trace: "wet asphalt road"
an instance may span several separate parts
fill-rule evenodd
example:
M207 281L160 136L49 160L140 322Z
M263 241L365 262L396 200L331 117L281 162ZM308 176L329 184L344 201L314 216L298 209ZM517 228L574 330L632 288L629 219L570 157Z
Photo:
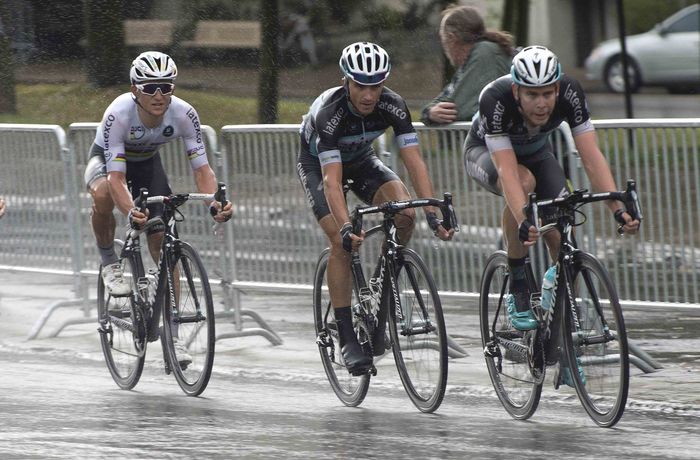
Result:
M238 377L215 374L203 397L193 398L183 395L172 377L163 375L158 366L149 366L135 391L118 390L102 363L49 352L5 356L0 391L0 458L297 458L535 458L545 455L556 459L605 457L616 458L696 458L700 443L696 417L669 416L662 413L628 410L619 425L612 429L596 428L575 401L542 401L540 409L529 422L510 420L494 396L449 394L436 415L419 414L399 388L373 386L361 408L346 408L338 402L325 381L316 382Z
M58 312L37 340L26 340L30 328L50 301L71 296L67 277L3 273L0 294L0 459L103 458L263 458L388 458L392 459L533 458L666 458L695 459L700 448L700 309L625 309L630 338L665 367L650 375L632 367L628 408L614 429L599 429L586 415L572 390L554 391L547 382L536 414L527 422L512 420L497 400L481 357L478 318L472 306L446 301L448 331L470 356L451 360L446 399L435 414L422 414L412 405L401 386L390 356L378 363L379 375L373 380L367 397L359 408L346 408L338 401L327 382L315 349L307 295L244 295L244 304L264 317L285 342L275 347L259 336L218 341L213 377L202 398L185 397L172 377L163 374L160 348L149 348L144 375L134 391L118 390L104 364L94 323L70 326L57 337L48 337L55 326L78 312L69 309ZM217 321L217 331L223 332L231 326ZM27 286L42 286L28 291Z

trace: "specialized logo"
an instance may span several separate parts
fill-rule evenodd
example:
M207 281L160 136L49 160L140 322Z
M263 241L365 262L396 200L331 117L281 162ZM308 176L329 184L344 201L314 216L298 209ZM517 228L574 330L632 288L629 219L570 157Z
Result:
M407 115L406 111L399 107L389 102L385 101L380 101L378 104L379 109L383 110L392 114L398 118L402 120L406 119Z
M164 137L170 137L174 134L174 130L173 126L169 125L164 128L162 133Z
M325 133L329 135L333 135L333 134L340 123L342 119L346 112L345 107L340 107L332 117L326 122L324 128L321 130Z
M144 137L145 133L145 129L143 126L139 125L140 126L133 126L130 128L129 137L130 140L138 140Z
M315 206L315 201L311 192L308 187L308 180L306 175L301 164L297 162L297 171L305 193L307 200L311 207Z

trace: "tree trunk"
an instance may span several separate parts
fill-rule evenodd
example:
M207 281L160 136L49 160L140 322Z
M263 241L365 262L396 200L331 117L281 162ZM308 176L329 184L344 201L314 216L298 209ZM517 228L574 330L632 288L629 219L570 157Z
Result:
M273 124L277 122L278 116L278 76L279 68L278 41L280 28L278 0L262 0L260 18L262 30L262 39L260 60L258 122L265 124Z
M10 38L8 32L8 27L9 17L4 0L0 0L0 113L16 114L16 101L15 84L13 60Z
M509 32L514 36L514 45L523 47L529 45L528 40L529 16L529 0L505 0L503 5L502 30Z
M128 81L128 69L124 53L125 47L123 21L122 15L124 0L85 0L84 5L85 31L87 40L86 59L86 67L88 80L93 84L99 87L105 87L123 83Z

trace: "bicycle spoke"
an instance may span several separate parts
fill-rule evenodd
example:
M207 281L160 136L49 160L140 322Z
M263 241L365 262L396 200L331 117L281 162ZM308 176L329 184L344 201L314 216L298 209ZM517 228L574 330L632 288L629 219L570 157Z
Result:
M542 388L542 381L534 378L526 353L520 353L515 350L522 347L526 351L533 334L527 334L513 328L504 305L504 297L508 289L509 276L506 253L499 251L489 258L483 273L480 297L480 320L482 340L487 368L497 396L509 414L517 419L527 419L534 413L538 405Z
M568 333L565 341L568 352L567 358L574 377L576 389L583 406L597 424L607 427L614 425L622 415L627 398L629 378L629 360L626 333L620 305L611 280L602 265L590 255L583 253L577 255L576 266L572 285L573 301L569 303L576 315L577 325L572 314L568 319Z
M390 303L391 316L390 327L395 360L404 387L414 403L421 411L432 412L438 408L444 395L447 373L447 340L442 310L435 283L421 258L413 251L404 248L403 257L394 280L399 298Z
M201 394L207 386L213 366L215 335L213 301L206 271L197 252L191 246L180 242L180 254L176 264L168 270L169 282L173 284L172 289L176 299L171 299L170 290L166 291L166 298L164 304L164 326L164 342L168 352L169 366L183 391L187 394L193 396Z
M141 322L143 318L138 314L133 297L113 297L108 293L101 276L98 275L97 295L98 299L98 315L100 342L108 369L114 380L120 388L128 390L133 388L138 383L143 369L146 345L145 334L145 325ZM127 257L124 261L124 276L135 287L138 276L138 263ZM120 243L115 244L119 247Z
M317 337L317 344L324 369L333 390L339 399L347 406L357 406L364 400L369 386L370 375L354 376L349 373L342 358L338 335L328 289L327 280L328 250L324 250L321 255L317 264L314 282L313 300L314 320Z

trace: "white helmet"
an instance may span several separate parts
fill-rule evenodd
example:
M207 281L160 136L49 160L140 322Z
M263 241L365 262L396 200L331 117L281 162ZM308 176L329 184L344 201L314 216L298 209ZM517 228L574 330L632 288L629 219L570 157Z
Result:
M361 85L374 85L383 82L389 75L391 67L389 57L386 51L378 45L368 42L357 42L348 46L343 50L339 63L341 69L344 75Z
M173 81L177 76L177 68L173 60L166 54L156 51L147 51L140 54L132 63L130 71L130 78L132 83L140 83L146 81L168 80Z
M520 51L513 59L511 69L511 76L514 83L520 85L530 87L538 87L547 86L556 83L561 77L561 67L557 56L548 49L542 46L529 46Z

